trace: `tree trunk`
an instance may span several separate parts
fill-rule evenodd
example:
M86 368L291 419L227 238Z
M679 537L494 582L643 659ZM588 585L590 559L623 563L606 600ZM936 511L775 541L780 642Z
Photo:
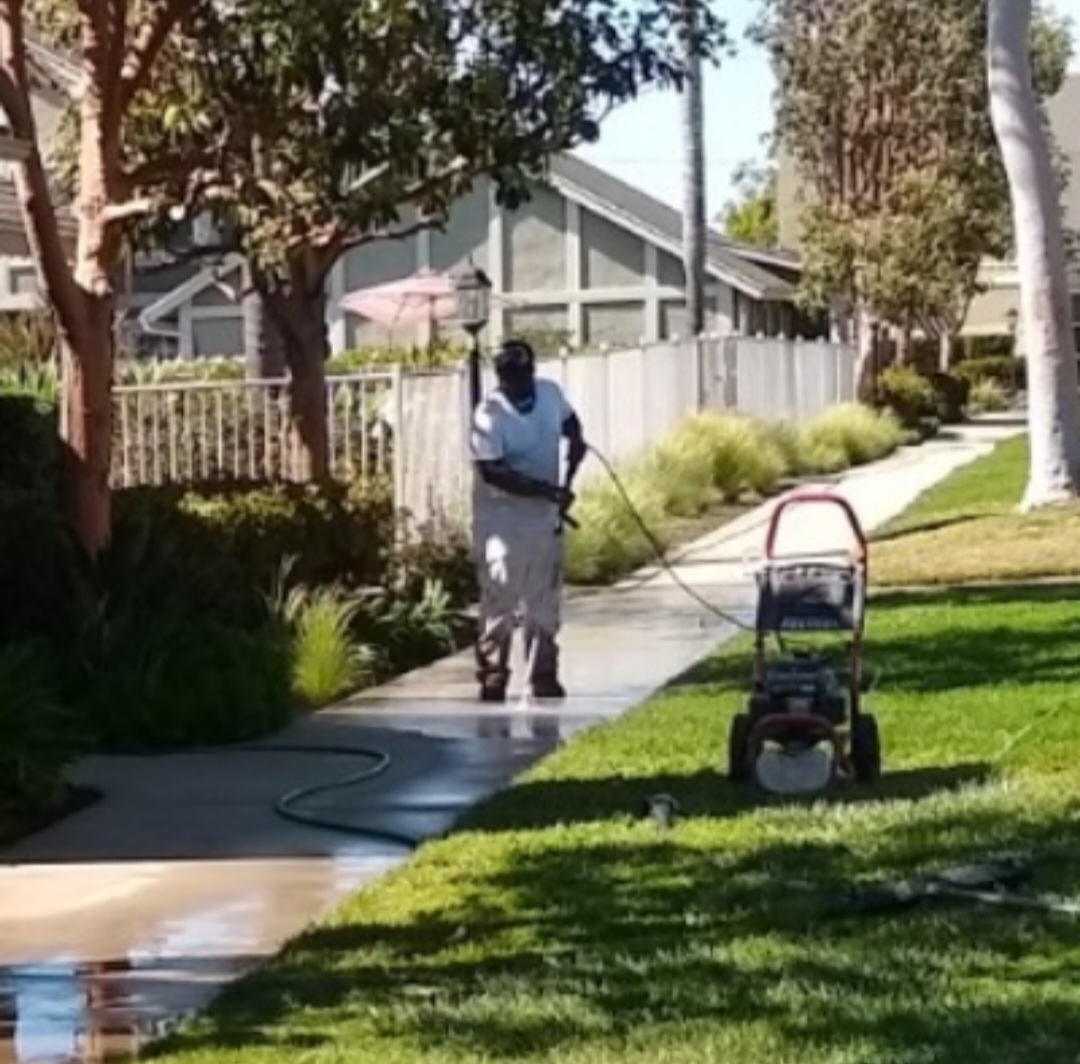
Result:
M302 482L315 482L328 479L331 474L325 365L331 353L325 313L325 297L321 292L313 295L294 289L264 292L264 305L273 326L279 332L290 376L290 413L292 432L292 478Z
M942 373L947 373L951 370L952 361L953 337L949 331L943 329L939 334L937 338L938 346L938 370Z
M104 296L85 300L85 312L77 330L61 329L62 388L61 435L64 443L63 494L67 518L85 551L94 557L108 545L111 529L112 368L113 360L112 297Z
M1030 53L1031 0L991 0L989 9L988 68L991 117L1010 186L1020 292L1021 321L1026 345L1028 376L1028 422L1031 466L1022 509L1051 505L1076 497L1080 483L1080 403L1076 353L1072 339L1067 270L1061 219L1051 156L1032 84Z
M857 346L857 353L855 367L855 394L859 401L872 405L876 402L877 352L877 325L866 306L860 305L855 310L855 338Z
M910 366L914 360L914 352L913 333L909 324L896 328L894 335L896 356L895 360L897 365Z
M121 246L115 226L110 226L106 213L111 200L110 178L115 175L118 152L118 130L106 123L102 86L92 81L84 90L80 103L78 230L74 267L68 276L73 283L54 285L49 275L56 272L41 256L39 260L59 320L63 375L61 433L64 445L64 498L68 519L85 551L96 558L109 544L111 529L112 376L115 338L114 329L115 294L113 284ZM95 36L86 48L91 55L104 46ZM28 167L27 185L34 193L37 180Z
M697 337L705 331L705 314L706 214L704 150L702 62L697 53L697 30L695 8L685 3L682 9L684 53L687 73L682 95L684 165L683 244L687 322L687 328L692 336Z

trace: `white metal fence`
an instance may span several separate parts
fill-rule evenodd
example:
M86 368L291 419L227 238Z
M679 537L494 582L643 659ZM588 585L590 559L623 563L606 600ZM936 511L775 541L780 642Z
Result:
M695 341L671 341L630 349L562 357L541 363L541 374L559 382L582 419L588 439L611 460L624 461L637 456L689 414L706 409L730 409L765 417L802 421L855 396L855 353L852 347L824 342L719 336ZM420 522L463 519L468 509L470 474L466 426L468 422L467 378L463 368L410 374L374 372L329 380L327 389L330 406L331 464L335 476L392 476L399 505ZM114 449L114 481L119 485L219 478L289 479L293 467L289 448L287 381L229 381L116 388L117 440ZM582 477L596 472L587 465Z
M114 387L113 484L120 487L219 480L290 480L298 464L289 428L289 383L285 380L219 380L176 382ZM331 466L337 476L392 475L392 459L384 415L400 392L397 374L384 371L334 378L327 382Z

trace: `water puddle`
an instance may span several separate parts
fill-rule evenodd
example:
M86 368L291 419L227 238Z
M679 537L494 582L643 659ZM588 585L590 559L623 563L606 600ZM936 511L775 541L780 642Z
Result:
M97 1064L138 1058L142 1046L166 1033L170 1026L202 1005L232 971L217 962L196 961L170 968L160 964L146 968L129 959L89 963L58 962L0 969L0 1064Z

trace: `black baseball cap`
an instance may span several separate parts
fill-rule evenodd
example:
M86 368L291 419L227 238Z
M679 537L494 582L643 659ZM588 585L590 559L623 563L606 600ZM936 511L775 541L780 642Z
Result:
M494 369L498 375L516 375L535 370L535 354L530 344L520 340L510 340L501 344L494 356L493 361Z

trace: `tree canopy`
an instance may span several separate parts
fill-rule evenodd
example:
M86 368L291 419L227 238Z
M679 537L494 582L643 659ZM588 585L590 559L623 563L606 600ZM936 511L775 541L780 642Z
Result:
M241 0L202 9L177 40L125 132L129 152L138 159L139 195L153 205L147 234L160 233L181 218L211 212L223 234L224 248L243 254L270 318L281 335L297 402L308 410L304 446L319 450L322 363L328 351L323 285L333 264L347 249L445 223L450 207L482 176L491 179L499 201L513 207L529 194L529 182L543 173L550 156L597 137L603 115L647 86L681 87L687 63L681 28L685 7L662 0L489 0L418 0L373 4L357 0ZM688 0L696 13L696 50L709 62L724 44L724 27L706 0ZM314 452L311 466L318 472L324 461ZM67 155L75 159L73 124Z
M956 331L978 286L979 266L986 256L1005 257L1011 243L1008 187L990 120L985 72L986 6L983 0L942 0L930 6L914 0L767 0L760 32L769 48L778 80L778 131L805 185L802 217L803 299L816 306L862 307L883 320L909 328L919 325L932 333ZM1033 30L1035 87L1041 100L1060 88L1071 49L1068 23L1043 10Z
M513 205L527 195L527 180L542 171L550 155L598 137L603 114L649 85L679 85L683 70L677 18L665 0L630 5L621 0L551 3L546 0L499 0L479 6L466 0L429 0L373 5L351 0L313 0L300 6L283 0L242 0L204 13L197 30L177 46L176 61L158 73L153 94L129 131L130 144L144 159L142 192L172 217L211 210L228 230L230 242L266 275L287 274L291 258L302 252L322 274L344 248L400 233L402 224L436 225L480 174L492 177L502 201ZM723 26L702 2L700 48L710 57L723 39Z
M734 240L760 247L775 247L779 239L779 224L777 210L778 174L775 164L769 163L764 165L742 164L734 171L732 183L736 194L723 210L720 220L727 235Z

